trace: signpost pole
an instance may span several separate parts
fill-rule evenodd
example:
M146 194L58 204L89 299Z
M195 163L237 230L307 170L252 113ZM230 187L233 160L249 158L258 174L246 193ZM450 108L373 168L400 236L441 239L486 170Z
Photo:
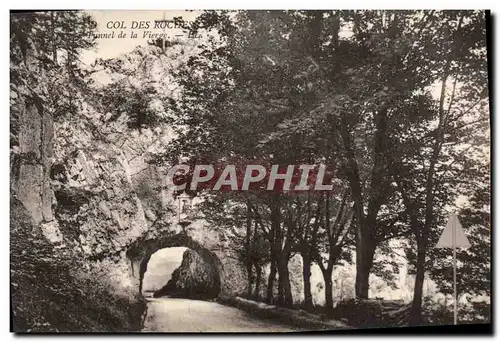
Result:
M457 325L457 290L456 286L457 282L456 277L457 268L456 251L456 224L457 223L453 222L452 229L452 237L453 259L453 281L454 303L454 325Z
M457 260L456 251L457 247L464 248L466 249L471 247L470 243L467 238L456 213L452 213L449 218L446 226L441 236L436 245L436 248L453 248L453 279L454 325L457 325L458 317L458 304L457 281Z

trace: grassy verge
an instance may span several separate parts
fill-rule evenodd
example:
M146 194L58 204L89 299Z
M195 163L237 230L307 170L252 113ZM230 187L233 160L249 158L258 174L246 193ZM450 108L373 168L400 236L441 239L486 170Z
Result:
M327 330L350 329L351 327L339 321L333 320L327 320L320 316L309 313L303 310L293 310L263 303L257 302L239 297L219 297L218 302L225 305L236 307L253 315L260 318L276 320L282 323L306 329L315 330Z

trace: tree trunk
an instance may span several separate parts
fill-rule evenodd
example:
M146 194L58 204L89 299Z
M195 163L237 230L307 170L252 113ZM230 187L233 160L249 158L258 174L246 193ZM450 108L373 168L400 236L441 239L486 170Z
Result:
M267 287L266 300L267 303L272 304L273 298L273 293L274 283L276 276L277 271L277 267L275 259L271 260L270 270Z
M285 301L284 290L285 292L284 284L284 280L285 276L281 273L283 273L280 269L280 267L278 267L278 292L277 305L281 306L285 306Z
M247 280L248 284L247 289L247 294L250 299L251 296L253 291L252 287L254 278L253 279L253 275L252 264L248 264L247 267Z
M311 283L310 279L311 275L311 259L308 253L304 253L302 254L303 264L303 273L304 295L304 307L306 311L311 311L313 308L313 303L311 289Z
M260 297L260 286L262 279L262 269L260 265L256 264L254 266L256 270L256 279L255 288L254 297L256 301L259 301Z
M356 268L356 297L362 299L368 299L369 287L369 274L370 274L368 269L362 265L359 265L361 266Z
M293 304L293 300L291 292L291 287L288 266L288 255L285 255L280 258L278 265L278 305L281 305L285 307L291 307Z
M419 245L417 257L417 274L416 272L414 291L412 305L410 315L410 325L420 325L423 323L422 312L422 304L423 288L425 273L425 249L422 245L422 242L418 242Z
M286 296L285 292L287 291L286 284L289 281L287 273L288 269L283 264L284 255L282 246L283 238L281 228L281 216L279 195L271 199L270 205L271 237L272 235L271 244L271 255L272 263L274 260L275 267L278 274L278 298L277 305L285 305L286 300ZM272 291L272 288L268 288L268 298L269 296L269 291Z
M375 249L371 245L366 244L357 244L356 249L356 282L355 287L356 297L363 299L368 299L369 289L369 278L374 256Z
M325 285L325 310L327 314L332 312L333 308L333 286L332 277L333 267L329 267L327 268L322 270L323 277Z
M326 313L331 313L333 310L333 285L331 277L331 273L330 276L326 279L325 280L325 309Z
M246 262L248 285L248 289L247 293L249 298L251 297L252 293L253 276L252 263L252 258L251 241L252 227L251 208L250 204L247 202L246 225L246 241L245 246L247 259Z

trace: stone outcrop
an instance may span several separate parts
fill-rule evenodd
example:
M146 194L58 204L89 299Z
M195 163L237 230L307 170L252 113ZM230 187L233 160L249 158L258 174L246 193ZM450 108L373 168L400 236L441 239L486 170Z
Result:
M41 225L44 235L53 242L60 242L61 238L57 223L54 219L53 208L54 197L51 188L50 173L53 155L54 126L52 114L44 105L49 81L45 70L38 59L40 55L34 42L27 40L23 57L18 64L11 64L11 73L16 75L15 80L11 80L11 96L10 100L11 118L11 191L24 206L27 210L35 226Z
M174 271L170 280L164 287L154 293L154 297L168 296L173 297L178 297L194 299L212 299L217 297L220 291L220 279L217 266L212 264L211 260L206 258L210 252L207 251L205 258L193 250L187 249L183 255L183 260L179 268Z

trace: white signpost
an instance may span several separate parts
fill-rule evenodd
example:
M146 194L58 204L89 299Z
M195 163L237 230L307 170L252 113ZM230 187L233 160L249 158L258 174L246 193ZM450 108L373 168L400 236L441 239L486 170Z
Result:
M456 272L457 265L456 258L456 248L463 248L467 249L471 246L459 221L456 213L452 213L449 218L446 226L435 248L452 248L453 252L453 279L454 301L454 325L458 324L457 323L457 319L458 311L457 307Z

